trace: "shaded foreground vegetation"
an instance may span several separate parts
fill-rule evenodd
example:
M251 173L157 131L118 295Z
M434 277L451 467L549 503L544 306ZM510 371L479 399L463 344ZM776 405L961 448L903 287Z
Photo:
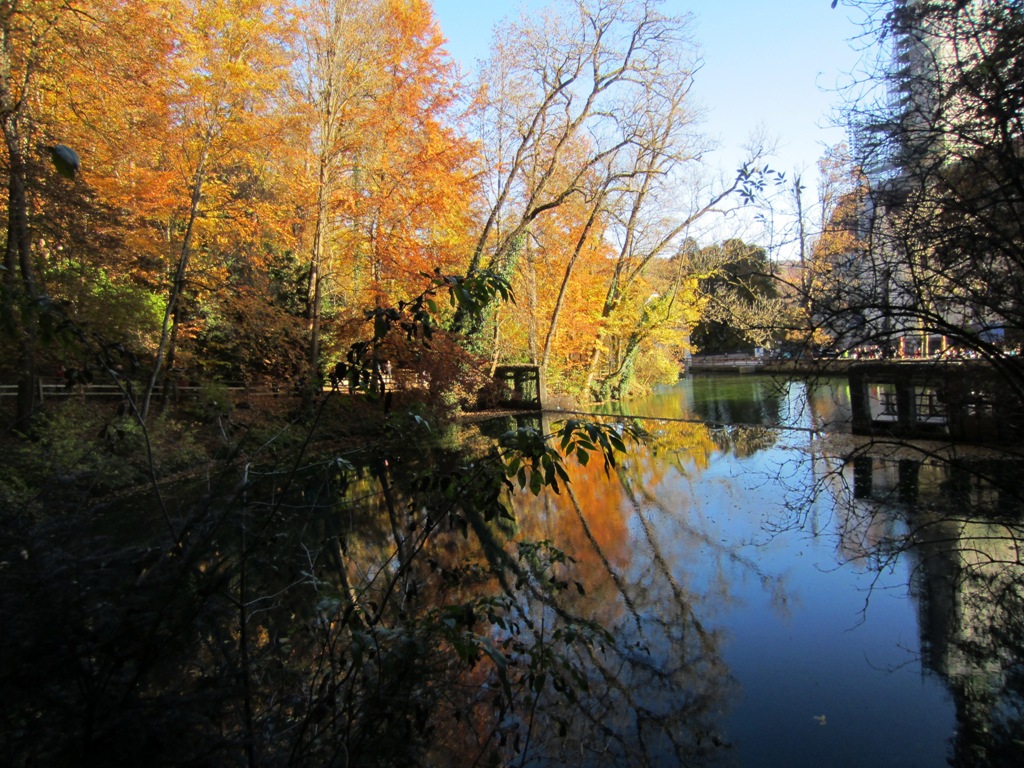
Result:
M573 574L573 558L547 542L523 538L505 495L514 487L566 487L565 457L613 464L632 428L566 422L557 428L558 452L534 428L503 429L497 441L481 434L457 449L428 432L425 420L402 415L371 423L342 450L302 450L302 442L330 440L346 406L343 397L331 396L319 408L314 427L284 427L273 440L289 449L211 465L207 478L110 502L98 499L85 474L60 476L55 465L71 470L70 451L89 442L57 426L46 467L38 451L23 451L12 463L21 486L5 473L0 591L3 716L1 754L10 765L501 765L536 755L623 754L632 728L655 728L659 750L701 751L691 733L700 722L701 700L679 700L671 713L644 712L633 725L620 719L640 677L662 678L642 648L621 648L606 630L572 607L587 588Z

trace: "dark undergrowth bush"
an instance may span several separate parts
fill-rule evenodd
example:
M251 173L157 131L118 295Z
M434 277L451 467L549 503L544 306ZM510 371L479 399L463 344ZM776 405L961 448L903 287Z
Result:
M572 612L562 597L572 561L549 544L520 542L506 498L514 480L530 488L565 480L558 451L518 429L503 459L499 442L474 441L474 452L440 446L422 417L393 414L363 447L328 454L297 451L289 462L260 460L211 462L208 476L110 501L89 491L106 486L101 473L121 475L117 454L87 457L102 450L103 435L89 440L52 420L20 451L6 474L0 536L0 657L6 660L0 673L0 762L14 766L434 765L504 764L528 749L530 724L547 707L558 714L588 698L587 660L614 646L606 631ZM579 452L581 439L597 451L614 450L620 439L614 430L573 424L563 444ZM153 461L170 469L172 447L159 438ZM325 405L317 428L329 432L333 412ZM56 478L88 472L91 485ZM551 625L536 624L537 611L554 611Z

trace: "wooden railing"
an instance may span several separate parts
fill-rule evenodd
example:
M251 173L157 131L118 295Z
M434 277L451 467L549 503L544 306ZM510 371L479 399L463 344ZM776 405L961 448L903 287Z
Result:
M62 383L44 382L39 383L39 396L42 401L70 397L115 399L124 396L121 388L113 384L98 384L76 385L69 387ZM256 397L267 396L286 396L294 393L290 387L278 388L264 386L248 387L241 385L228 385L227 389L233 394ZM17 396L18 384L0 384L0 401ZM178 386L176 390L178 397L198 394L203 387L196 386Z

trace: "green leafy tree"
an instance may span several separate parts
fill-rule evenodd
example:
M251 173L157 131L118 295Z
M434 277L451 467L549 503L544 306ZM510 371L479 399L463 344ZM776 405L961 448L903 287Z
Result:
M718 354L741 351L754 346L767 346L771 339L770 330L774 324L771 312L766 310L777 305L778 292L771 265L764 249L734 239L702 249L691 257L706 275L699 282L701 294L707 299L704 315L694 328L692 338L695 347L705 354Z

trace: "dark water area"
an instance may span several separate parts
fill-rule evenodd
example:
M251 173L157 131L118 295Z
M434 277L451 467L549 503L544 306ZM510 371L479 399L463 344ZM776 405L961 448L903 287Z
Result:
M159 505L146 495L49 516L1 510L12 522L0 537L0 657L9 661L0 678L0 762L13 765L718 766L1018 766L1024 762L1024 582L1019 463L1003 454L928 444L874 443L849 435L849 396L843 381L788 382L748 375L695 378L593 417L622 438L638 425L647 435L607 465L598 452L564 461L569 481L531 489L529 470L500 463L563 428L559 413L471 421L439 434L419 419L396 419L363 448L237 464L165 488Z

